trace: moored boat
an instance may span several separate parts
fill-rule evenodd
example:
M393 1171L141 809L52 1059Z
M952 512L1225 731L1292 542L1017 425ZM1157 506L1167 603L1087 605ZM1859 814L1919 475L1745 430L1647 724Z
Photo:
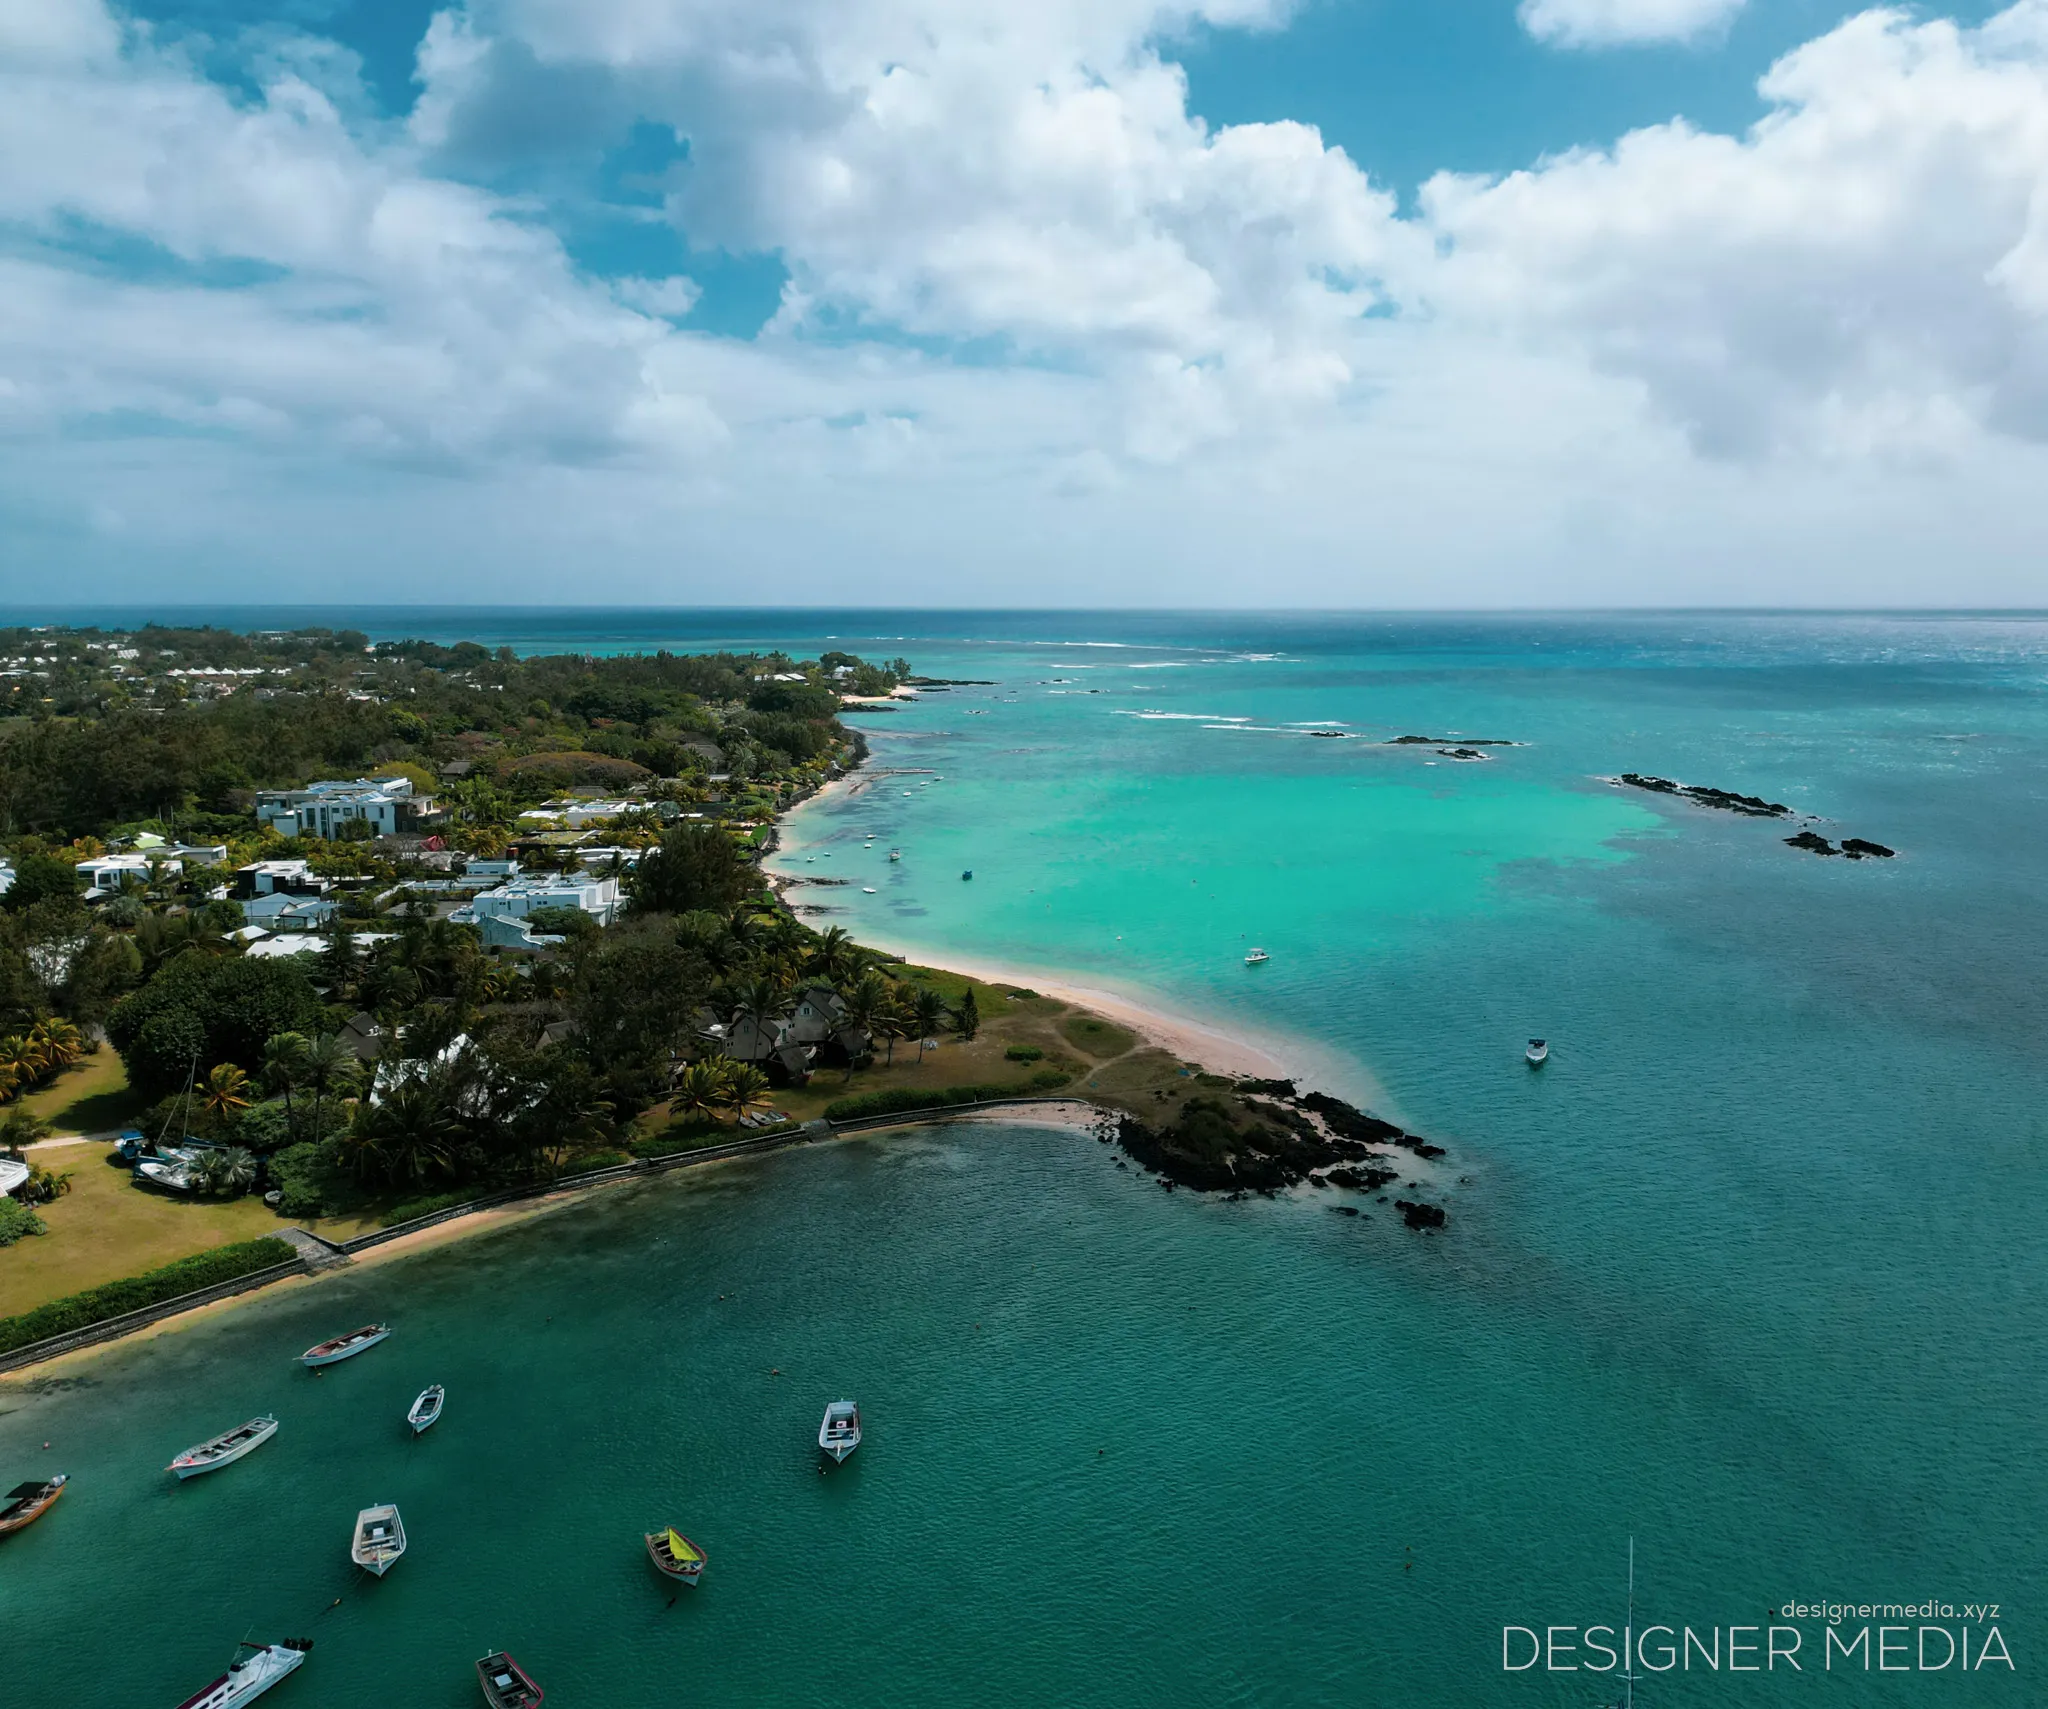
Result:
M507 1652L495 1652L477 1661L477 1673L485 1700L494 1709L535 1709L544 1702L544 1692Z
M395 1504L382 1504L359 1511L350 1552L353 1563L380 1577L406 1552L407 1541L401 1517Z
M237 1652L226 1673L181 1703L177 1709L234 1709L255 1699L304 1663L313 1643L308 1639L290 1639L278 1644L260 1646L246 1642L237 1646Z
M0 1506L0 1536L8 1535L25 1527L41 1516L58 1498L68 1482L68 1474L57 1474L48 1479L24 1482L7 1493L4 1506Z
M385 1339L390 1333L389 1325L371 1324L312 1347L300 1356L300 1362L309 1367L325 1366L354 1356Z
M278 1421L274 1416L264 1415L182 1452L165 1468L182 1480L213 1471L232 1463L266 1442L278 1429Z
M408 1411L407 1420L415 1437L438 1421L445 1403L445 1389L443 1385L435 1384L422 1391Z
M1531 1038L1525 1052L1525 1060L1532 1066L1540 1066L1546 1061L1549 1051L1547 1040L1539 1038Z
M703 1551L672 1526L659 1531L645 1534L645 1542L649 1558L660 1572L668 1579L695 1586L709 1561Z
M821 1424L818 1439L820 1449L835 1461L841 1463L859 1447L862 1437L859 1408L852 1400L838 1400L828 1404Z

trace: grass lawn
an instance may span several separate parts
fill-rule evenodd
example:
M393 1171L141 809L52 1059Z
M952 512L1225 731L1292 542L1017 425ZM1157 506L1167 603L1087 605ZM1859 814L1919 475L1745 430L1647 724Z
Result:
M59 1135L105 1132L118 1129L139 1117L148 1105L129 1088L121 1058L112 1048L103 1045L99 1052L82 1057L47 1086L26 1095L21 1102L36 1115L52 1123Z
M0 1248L0 1316L12 1315L80 1290L133 1275L216 1246L276 1234L292 1224L268 1209L254 1195L231 1201L187 1201L135 1185L129 1170L106 1163L107 1147L89 1144L34 1153L43 1167L72 1174L72 1192L38 1209L50 1232ZM361 1227L314 1223L318 1231L336 1240L377 1225L371 1217Z

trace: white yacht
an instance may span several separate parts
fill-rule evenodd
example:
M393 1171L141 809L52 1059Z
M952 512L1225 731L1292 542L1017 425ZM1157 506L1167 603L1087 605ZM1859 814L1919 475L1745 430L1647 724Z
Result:
M294 1639L263 1647L247 1643L237 1646L237 1654L226 1673L180 1704L177 1709L233 1709L250 1702L302 1665L313 1644L309 1639Z
M253 1419L234 1429L188 1449L175 1458L166 1469L174 1473L182 1481L220 1468L234 1462L268 1441L278 1428L278 1419L267 1415Z
M395 1505L383 1504L362 1510L357 1517L350 1553L353 1562L380 1577L404 1555L407 1543L402 1520Z
M828 1404L821 1425L818 1438L820 1450L841 1464L860 1446L862 1435L858 1404L850 1400L838 1400Z

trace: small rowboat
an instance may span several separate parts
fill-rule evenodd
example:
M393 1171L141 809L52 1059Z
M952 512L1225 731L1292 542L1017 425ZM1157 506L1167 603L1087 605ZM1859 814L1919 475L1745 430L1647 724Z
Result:
M374 1324L364 1326L345 1335L314 1346L300 1356L300 1362L310 1368L322 1367L354 1356L385 1339L391 1332L388 1325Z
M24 1482L8 1492L5 1505L0 1507L0 1537L24 1528L42 1515L57 1500L68 1481L68 1474L58 1474L49 1479Z
M445 1389L443 1385L435 1384L422 1391L408 1411L407 1420L415 1437L435 1424L441 1415L445 1402Z
M1525 1052L1525 1060L1532 1066L1541 1066L1547 1059L1549 1051L1547 1040L1538 1038L1531 1038Z
M645 1543L650 1560L666 1578L692 1586L697 1584L708 1562L706 1554L672 1526L661 1531L645 1534Z
M496 1652L478 1660L476 1667L485 1702L495 1709L536 1709L544 1702L544 1692L507 1652Z
M843 1463L861 1444L861 1426L858 1404L850 1400L839 1400L828 1404L821 1424L818 1439L820 1449L838 1463Z
M380 1577L405 1554L407 1542L401 1517L395 1505L383 1504L359 1511L350 1552L353 1563Z
M188 1449L176 1457L166 1469L182 1480L219 1469L243 1457L270 1439L278 1427L277 1418L267 1415L250 1420L235 1429Z

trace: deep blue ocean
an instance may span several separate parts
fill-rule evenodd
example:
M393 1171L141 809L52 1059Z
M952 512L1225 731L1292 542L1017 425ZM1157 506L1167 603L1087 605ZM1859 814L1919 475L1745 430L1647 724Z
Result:
M1452 1217L1440 1236L1290 1201L1221 1206L1135 1183L1075 1135L977 1126L802 1155L616 1199L330 1285L97 1361L74 1387L0 1393L1 1477L59 1438L80 1486L51 1520L0 1548L0 1616L47 1636L11 1664L30 1701L87 1701L75 1658L112 1642L121 1700L173 1700L248 1622L289 1627L346 1587L333 1558L349 1512L404 1477L451 1531L378 1588L383 1624L349 1602L288 1703L462 1702L466 1656L503 1642L547 1675L550 1703L899 1703L1605 1705L1622 1691L1584 1649L1509 1672L1502 1629L1620 1623L1633 1536L1639 1625L1721 1633L1719 1653L1640 1680L1644 1705L2048 1703L2048 617L1985 614L1492 616L456 611L158 611L258 628L310 621L537 651L836 646L970 684L858 719L887 780L803 808L777 861L854 883L805 893L873 942L1066 974L1250 1033L1450 1148L1432 1188ZM2013 1666L1825 1665L1825 1621L1783 1612L1814 1601L1955 1610L1866 1623L2000 1643ZM651 1489L706 1514L714 1569L689 1609L649 1611L626 1546ZM382 1414L339 1397L458 1369L435 1455L364 1476L348 1446ZM860 1385L880 1452L828 1497L794 1470L821 1387ZM259 1405L296 1409L277 1441L219 1491L164 1490L156 1466ZM373 1310L414 1327L316 1395L288 1367L300 1346ZM1744 818L1614 785L1624 770L1761 795L1797 809L1794 823ZM1800 1667L1736 1668L1727 1629L1795 1627ZM1894 860L1820 859L1782 841L1803 825L1895 848ZM1513 741L1469 763L1396 735ZM394 1660L442 1678L455 1685L379 1695ZM202 1536L192 1595L165 1559ZM317 1504L323 1525L296 1563L297 1516ZM759 1380L768 1366L802 1374L800 1398ZM742 1276L743 1316L704 1302ZM1520 1052L1539 1033L1554 1055L1534 1074Z

